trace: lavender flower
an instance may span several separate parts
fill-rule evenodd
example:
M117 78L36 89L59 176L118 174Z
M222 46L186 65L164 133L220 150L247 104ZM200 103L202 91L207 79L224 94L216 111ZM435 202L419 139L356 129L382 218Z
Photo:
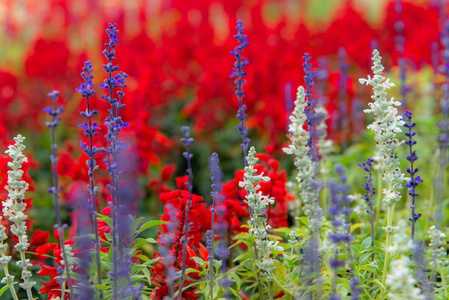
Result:
M91 216L82 212L79 216L79 226L78 237L76 238L78 266L77 265L76 281L76 285L74 288L75 297L80 300L88 300L96 298L90 279L90 275L89 271L93 262L91 256L91 248L93 241L89 235L91 234L90 222ZM80 187L76 188L73 194L78 207L77 210L84 211L86 206L86 199L89 199L88 192Z
M402 2L401 0L396 0L395 4L395 8L396 14L397 19L394 25L395 31L396 31L395 44L396 51L398 52L398 64L400 68L400 79L401 83L400 84L401 102L404 106L407 105L407 94L411 92L411 88L406 84L406 71L405 48L405 37L403 34L405 28L405 24L404 24L402 15L403 11Z
M348 253L351 279L359 281L354 277L353 262L353 258L351 246L352 237L350 233L350 215L352 211L350 207L352 200L348 195L350 186L347 185L347 179L344 168L340 165L336 165L335 169L340 179L338 184L334 179L329 182L329 187L331 198L329 212L332 219L331 223L334 230L326 232L326 238L328 245L323 248L327 249L334 254L333 255L329 262L333 272L332 293L332 297L339 297L337 294L337 274L338 268L344 265L344 261L339 259L338 255L341 250L339 245L340 243L345 244ZM352 291L352 294L358 294L358 291Z
M100 243L98 230L97 213L95 197L98 188L94 184L94 177L93 172L97 167L95 157L101 150L93 145L93 137L97 135L100 128L97 123L92 121L92 117L98 114L98 110L90 110L90 103L89 99L96 93L92 88L94 85L92 82L93 76L91 73L93 70L92 65L90 61L86 61L83 68L83 72L81 72L81 76L86 82L81 83L80 87L76 89L86 101L86 111L80 114L88 120L79 126L84 129L83 135L89 138L89 146L82 142L79 143L84 152L88 157L86 163L88 167L89 184L87 185L90 195L87 205L87 210L90 214L93 222L95 241L96 266L97 268L97 283L102 284L100 253Z
M406 186L408 189L408 193L411 197L411 216L409 219L411 222L411 238L414 242L415 224L417 220L421 217L421 213L415 213L415 200L418 195L415 190L419 183L421 183L424 181L419 176L415 177L416 173L418 172L418 168L414 168L414 162L419 159L412 147L418 142L413 141L413 137L417 133L413 131L413 127L415 127L417 123L412 123L412 112L407 110L406 109L404 116L405 122L404 127L409 130L405 134L409 139L405 142L409 147L409 155L406 157L409 162L410 160L410 167L407 167L406 171L410 174L411 178Z
M351 290L351 299L355 300L359 298L360 291L359 284L359 279L355 275L353 266L354 264L354 258L351 245L352 239L350 228L351 228L350 215L352 213L352 209L350 207L353 200L349 195L350 186L347 183L347 177L344 168L340 165L335 166L335 170L339 176L340 180L340 186L341 200L343 205L343 209L342 211L345 217L345 224L347 237L347 241L346 245L349 258L349 262L351 278L350 284Z
M303 65L305 74L304 78L306 86L305 93L305 100L306 106L304 112L308 126L309 130L309 137L307 145L310 150L308 155L310 156L312 161L318 161L318 156L314 144L316 137L317 139L316 132L314 126L321 121L316 117L315 104L311 98L312 96L310 92L311 88L315 85L314 80L313 80L316 76L315 72L311 71L312 65L310 62L311 56L306 52L303 57L304 61L305 61Z
M308 244L304 247L304 271L301 275L303 279L307 282L307 286L315 286L317 291L307 292L310 293L316 293L316 298L312 295L309 297L304 297L304 299L320 299L322 289L320 288L322 284L320 263L320 259L319 242L314 235L309 240Z
M242 69L250 62L242 56L242 50L246 48L249 44L247 41L247 36L243 34L244 27L242 20L238 20L236 28L237 34L233 36L239 43L239 45L235 47L233 51L229 52L235 57L236 61L234 64L233 72L231 73L230 78L236 77L238 78L234 81L236 85L235 93L237 96L239 103L239 109L237 113L237 117L240 121L240 125L236 125L236 129L238 130L242 140L241 146L244 152L244 159L247 156L250 139L247 137L248 129L244 124L244 121L247 116L245 112L246 110L246 106L242 104L242 99L245 93L243 89L243 85L247 82L244 78L248 73ZM245 167L246 165L246 159L245 161Z
M444 48L441 57L442 63L439 68L439 70L445 77L445 81L442 86L443 94L440 103L440 108L441 118L437 123L438 128L439 126L441 132L438 138L438 142L440 143L440 167L438 170L436 181L437 195L436 194L437 202L437 208L435 214L436 225L440 230L441 228L444 215L442 208L442 200L444 181L444 170L447 164L447 149L449 145L449 19L443 25L443 31L441 35L441 42Z
M371 242L371 246L374 247L375 238L374 225L374 219L373 200L373 196L376 192L376 188L373 186L372 171L374 159L368 158L365 164L365 162L362 163L357 165L369 174L364 176L366 180L367 178L367 183L361 186L365 188L366 192L362 198L367 201L369 206L369 210L366 211L370 216Z
M218 153L213 153L209 160L209 167L211 171L212 189L211 195L213 200L212 207L210 210L212 214L211 225L211 230L207 232L207 241L209 248L207 249L209 253L208 257L209 261L210 282L211 296L212 298L213 292L213 284L214 280L213 275L213 267L214 251L213 238L215 234L215 223L216 205L219 200L218 199L222 190L222 186L221 182L223 177L219 163ZM222 219L218 221L223 221Z
M60 123L60 114L65 110L61 107L57 108L57 99L59 95L59 91L55 91L48 93L48 97L53 100L53 106L49 106L43 110L51 116L51 121L46 122L46 126L50 129L51 133L51 146L52 154L50 158L52 164L53 174L53 186L47 190L53 195L54 200L54 204L57 222L55 226L59 236L63 257L67 279L68 287L69 285L70 294L73 294L73 290L72 286L71 277L72 266L69 267L69 260L67 250L64 243L64 236L63 227L61 223L61 220L59 204L59 195L61 188L58 183L57 162L56 150L57 148L55 134L57 128ZM64 298L64 282L62 279L61 282L62 298Z
M433 299L432 295L432 286L429 281L425 271L428 268L425 255L425 247L422 241L418 242L415 242L413 246L413 261L415 265L414 272L415 270L415 276L422 291L424 296L424 300L429 300Z
M162 256L165 267L167 271L167 277L166 279L169 290L169 299L173 299L174 292L174 281L175 283L177 273L176 272L172 265L175 259L173 255L170 252L169 245L175 244L176 238L173 234L177 232L179 224L178 220L176 218L176 211L172 204L169 203L167 206L168 216L167 230L167 234L161 235L160 239L162 246L160 248L160 252Z
M124 148L128 145L123 142L118 140L118 136L123 128L129 127L129 123L123 122L119 111L126 107L122 102L124 95L123 91L126 86L126 78L129 76L123 71L113 77L113 73L118 70L118 65L114 65L116 44L120 42L117 38L118 32L116 29L116 24L110 24L106 32L109 38L109 42L104 44L106 48L103 53L108 62L102 66L109 76L98 86L106 90L106 94L101 96L104 99L110 104L109 116L104 120L109 132L105 136L108 142L107 149L102 149L107 155L105 161L111 177L111 183L109 186L112 200L109 204L112 209L113 223L112 227L113 257L113 272L109 274L113 277L113 285L114 299L119 296L118 278L123 277L127 283L119 292L123 295L134 294L134 297L140 298L139 290L132 287L130 277L131 254L125 252L130 246L124 240L130 240L130 223L129 216L124 206L121 202L120 181L120 177L122 173L119 162L119 155Z
M191 160L193 156L190 152L190 145L193 141L193 138L190 137L190 131L189 127L185 126L180 129L184 132L185 138L181 138L181 142L186 146L186 150L183 154L187 161L187 172L189 180L186 184L188 188L189 194L185 212L185 225L184 230L185 234L181 241L183 245L183 255L182 260L181 275L179 285L180 289L183 287L184 280L186 269L186 265L187 247L189 239L188 238L188 234L190 225L189 218L192 197L193 181L193 174L191 166ZM181 290L180 290L178 295L178 300L181 300L182 294Z
M343 143L347 142L348 116L348 103L347 99L348 97L347 92L348 88L347 84L349 64L347 61L347 56L345 48L340 48L338 52L339 62L340 75L339 86L339 103L337 109L337 115L334 119L337 124L334 125L342 136L341 139Z
M223 288L224 292L223 297L229 300L229 287L233 285L233 283L226 274L228 266L228 261L230 252L228 248L226 236L228 231L228 225L226 219L226 206L224 202L225 198L221 193L222 191L222 184L223 174L220 167L219 156L215 153L209 158L209 168L211 169L212 189L211 194L214 202L213 203L217 217L217 223L215 227L215 233L218 234L219 239L217 247L214 249L214 253L222 262L221 271L223 276L219 283ZM213 220L212 224L214 224Z
M332 258L329 260L330 266L332 269L332 290L331 299L340 299L340 296L337 295L337 272L340 267L344 265L344 261L338 259L338 255L340 251L339 244L343 242L348 240L348 236L345 229L343 228L344 222L342 211L342 207L341 198L339 194L339 187L335 181L331 180L328 184L329 189L331 197L329 211L332 220L331 222L333 229L326 232L326 239L331 243L324 246L328 251L332 253Z

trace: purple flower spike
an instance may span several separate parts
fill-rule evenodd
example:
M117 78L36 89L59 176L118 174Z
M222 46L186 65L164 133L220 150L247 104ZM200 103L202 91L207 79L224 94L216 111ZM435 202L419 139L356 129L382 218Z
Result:
M119 67L113 63L116 59L115 54L115 48L119 41L117 37L119 31L116 28L116 24L109 24L106 32L109 38L109 42L104 44L106 48L103 53L108 62L102 66L108 75L98 87L105 89L105 94L100 97L107 101L111 106L109 110L109 114L105 120L108 131L105 137L107 140L107 148L100 150L107 155L105 161L111 178L111 182L108 186L111 193L111 201L109 204L112 210L112 216L113 222L111 230L113 253L113 270L112 274L113 284L113 296L115 300L119 297L126 297L131 295L135 298L140 299L140 288L134 288L132 284L130 275L131 265L131 257L128 251L132 242L132 236L130 232L130 218L132 218L125 207L122 203L121 197L126 194L121 191L120 186L120 178L123 172L120 167L119 160L119 156L124 148L129 146L122 141L119 141L118 136L123 128L129 127L129 123L123 122L120 114L120 110L125 108L125 104L122 103L128 75L124 72L114 75L113 73L118 71Z
M441 54L441 64L439 67L439 72L445 76L445 80L442 86L442 97L440 103L440 108L441 118L437 123L437 125L440 129L440 134L438 138L440 145L440 166L438 169L436 179L436 187L437 193L436 197L437 201L437 206L434 218L435 218L437 228L442 229L442 222L445 216L444 215L442 207L442 202L444 182L444 171L448 161L447 156L447 149L449 145L449 20L446 20L443 24L443 28L440 39L443 47ZM444 6L439 6L441 16L445 15ZM444 20L443 16L441 19Z
M193 184L193 174L191 166L191 160L193 156L190 152L190 146L194 139L190 137L190 129L186 125L181 128L184 133L185 137L181 138L181 142L186 146L186 150L183 154L187 161L187 172L189 180L187 184L189 194L185 212L185 224L184 231L185 233L184 238L180 238L183 245L183 251L181 273L179 285L180 289L182 289L184 282L185 275L187 264L186 265L187 253L187 247L189 239L188 234L190 225L189 218L190 209L191 205ZM179 292L178 299L181 300L182 294L181 290Z
M311 58L309 54L305 53L303 57L304 61L305 61L303 65L305 74L304 78L306 86L306 100L307 106L305 110L306 119L308 125L310 137L306 145L310 148L309 154L313 162L319 160L317 152L314 144L316 140L319 136L319 132L315 129L317 124L322 121L323 116L317 115L315 109L315 102L311 98L312 95L310 91L313 86L315 85L314 80L316 76L315 72L311 71L312 65L310 62Z
M410 167L406 168L407 173L409 173L411 177L410 181L405 185L408 189L408 193L411 197L411 216L409 219L411 222L411 238L414 242L415 224L417 220L421 217L421 214L415 212L415 202L418 195L415 188L419 185L418 184L424 182L419 176L415 176L418 171L418 168L414 168L414 162L419 159L416 153L413 149L413 147L417 142L412 139L417 134L413 130L417 123L412 123L412 112L407 110L406 110L404 114L404 120L405 122L404 127L408 129L408 132L405 132L405 134L409 139L405 143L409 148L409 153L406 157L410 163Z
M371 246L374 247L375 238L374 225L374 219L373 200L373 196L376 192L375 193L376 188L373 186L372 169L374 161L374 160L370 158L369 157L367 161L357 165L369 174L365 175L365 179L367 179L367 183L361 186L365 188L366 192L362 198L363 199L367 201L369 206L369 210L367 210L367 212L370 216L371 238Z
M81 75L85 82L81 83L80 87L76 89L86 101L86 111L81 113L88 121L78 126L84 130L83 135L89 138L89 144L87 145L80 141L80 146L85 154L89 157L86 163L88 167L89 184L87 186L90 198L87 204L88 205L87 210L90 214L93 222L95 241L96 267L97 267L97 283L102 285L102 277L100 255L100 242L98 228L96 203L95 196L97 189L94 183L94 177L93 173L97 165L95 158L96 156L101 150L93 145L93 137L97 135L100 128L97 123L92 121L92 117L98 114L98 110L91 110L90 104L90 99L96 92L91 88L95 85L92 82L94 76L90 73L94 72L90 61L86 61L83 68Z
M48 92L48 97L52 99L53 105L46 108L43 110L51 116L51 121L45 123L51 132L51 148L52 152L50 159L52 164L53 178L53 187L48 189L49 193L53 195L54 205L57 222L55 225L55 229L59 232L58 233L60 240L60 245L65 263L64 267L67 274L67 281L71 295L73 291L68 261L64 244L64 234L63 230L66 228L61 224L61 218L59 204L59 195L62 188L58 182L57 163L58 162L56 149L57 151L56 136L55 138L57 128L60 123L60 114L65 110L61 107L57 108L57 100L59 96L59 91L55 90L49 93ZM65 279L61 277L61 290L64 290Z
M237 34L233 37L240 43L230 53L234 56L236 60L234 64L233 72L231 73L230 78L236 77L234 83L236 84L235 93L238 99L239 103L239 108L237 112L237 117L240 121L240 124L235 126L239 133L242 139L241 147L243 148L245 165L245 167L247 163L245 159L248 153L250 139L247 137L248 129L244 124L244 120L245 120L247 116L245 112L246 110L246 106L242 104L242 99L245 93L243 89L243 85L247 82L244 78L248 73L243 68L250 62L242 56L242 50L250 45L247 41L247 36L243 34L244 27L242 20L238 20L236 28Z
M351 288L352 299L358 299L359 292L357 286L359 278L355 277L353 266L354 259L351 248L352 237L350 233L350 215L353 211L350 207L352 201L349 195L349 191L350 187L347 183L347 177L344 168L340 165L336 165L335 170L339 177L339 183L332 179L329 183L329 189L331 197L331 202L329 210L332 220L333 231L328 234L330 241L336 245L341 243L345 244L348 253L351 278L351 281L357 282ZM335 249L334 256L329 260L330 265L333 270L332 297L340 297L337 293L337 285L336 280L337 276L337 272L340 267L344 266L344 262L338 258L338 246ZM341 216L345 217L344 223L341 219ZM344 230L339 230L344 225Z

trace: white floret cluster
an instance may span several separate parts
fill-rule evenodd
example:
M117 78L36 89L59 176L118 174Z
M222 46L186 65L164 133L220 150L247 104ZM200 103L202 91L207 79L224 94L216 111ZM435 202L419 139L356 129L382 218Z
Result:
M267 279L271 279L271 273L275 270L274 261L270 256L273 250L283 251L282 247L278 246L278 242L270 241L267 237L268 230L272 228L267 222L267 213L266 215L267 206L274 203L274 198L264 195L259 191L260 187L259 182L263 181L268 182L270 178L262 174L257 174L257 171L254 167L258 160L255 156L256 152L254 147L251 147L246 158L247 162L247 167L245 167L244 181L240 182L239 185L247 190L246 202L250 208L251 212L250 220L248 222L251 227L249 231L253 236L255 245L258 252L258 258L260 259L261 269L265 272Z
M388 295L390 300L419 300L426 298L421 294L421 290L419 288L415 287L417 282L413 277L413 272L410 268L411 263L410 259L406 256L402 256L401 258L395 261L391 265L391 269L392 271L389 275L388 273L386 283L391 287L391 291Z
M374 131L377 142L377 151L379 154L378 158L381 162L383 174L383 180L388 183L388 189L383 189L384 197L383 202L388 206L392 206L401 199L400 191L402 188L402 182L408 180L399 168L399 160L396 154L401 143L395 136L402 131L400 127L405 123L399 115L396 107L402 104L392 98L388 99L386 90L395 85L382 75L384 68L381 63L381 58L378 51L374 49L372 58L373 64L372 69L374 73L373 79L369 75L367 79L359 79L360 84L372 85L374 93L371 97L374 101L368 104L370 109L363 110L366 113L373 113L375 121L367 127Z
M309 132L303 128L306 121L306 117L304 113L307 104L305 101L305 93L304 88L300 86L297 92L297 97L294 103L295 107L292 114L289 118L291 122L289 126L289 139L292 141L288 148L282 148L285 153L294 156L294 164L297 170L297 174L296 178L300 191L301 198L305 205L305 214L308 218L310 231L318 234L323 221L322 218L321 208L318 203L318 198L319 196L314 179L318 171L318 165L312 162L311 158L308 154L310 150L306 143L310 137ZM297 218L299 215L299 209L295 213ZM302 204L298 203L295 207L299 208Z
M26 260L25 252L29 246L27 234L27 229L25 221L28 217L24 212L26 208L25 197L25 192L28 188L28 184L21 179L24 173L22 169L22 164L28 160L23 153L25 147L23 143L26 138L19 134L14 138L15 144L9 146L6 152L11 159L7 166L11 169L8 173L8 185L4 187L8 193L8 199L3 202L3 215L6 216L11 223L10 230L18 238L18 242L14 247L20 254L20 260L15 264L20 268L23 282L18 285L26 290L30 299L32 294L31 289L37 282L31 280L32 273L27 269L33 266L28 258ZM1 262L3 266L9 262L10 258L4 256L6 249L3 244L0 249L2 256ZM7 275L1 282L8 284L9 281L14 279ZM0 230L0 240L5 240L4 228Z
M447 255L445 247L444 248L445 243L446 235L442 232L435 226L431 226L428 232L431 242L429 243L430 251L432 259L430 263L431 266L439 269L445 266L447 262L446 261Z
M397 230L395 230L395 234L392 236L393 241L392 245L388 248L388 251L393 254L402 255L406 254L408 251L413 249L413 242L410 237L411 236L407 234L407 229L408 225L406 221L402 219L398 222Z
M24 212L26 208L25 197L25 192L28 188L28 183L21 180L24 172L21 168L23 163L27 161L27 159L23 153L25 146L22 144L25 138L19 134L14 138L15 144L9 146L7 151L4 151L11 157L12 161L8 162L8 166L11 170L8 173L8 185L4 187L8 192L8 198L3 205L3 214L8 217L9 221L12 223L11 228L11 232L18 237L18 242L14 248L20 252L21 259L17 263L18 267L22 269L22 275L23 283L18 284L25 290L29 291L37 283L31 280L30 280L32 273L27 269L31 267L30 260L25 258L25 251L29 248L28 238L26 233L27 229L25 221L28 217Z

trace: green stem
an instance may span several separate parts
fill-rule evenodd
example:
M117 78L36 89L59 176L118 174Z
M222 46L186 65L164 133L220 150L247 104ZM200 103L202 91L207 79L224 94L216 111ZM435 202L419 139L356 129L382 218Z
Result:
M276 276L272 276L272 279L273 281L276 285L277 286L283 291L284 291L285 294L288 295L292 296L293 295L291 291L284 286L286 285L281 284Z
M321 192L321 196L320 194L322 205L322 210L323 212L327 212L328 210L327 206L328 202L328 191L326 187L324 187ZM323 182L326 182L326 179L323 174L323 179L322 177Z
M22 249L20 252L20 255L22 263L22 273L28 271L28 266L26 262L26 258L25 253ZM30 287L27 287L26 290L27 296L29 300L33 300L33 297L32 292ZM27 286L29 286L29 278L22 275L22 279L24 280L24 284ZM22 244L23 242L23 238L21 235L19 238L19 243Z
M383 269L382 280L382 284L380 298L378 299L384 299L384 296L386 292L386 280L388 269L389 253L388 248L390 247L391 239L391 233L390 228L392 224L392 214L393 206L388 206L387 215L387 228L386 237L385 252L385 256Z
M268 297L270 300L274 300L270 292L270 290L267 284L266 283L262 283L262 285L264 285L267 292Z
M445 275L445 271L442 269L440 269L440 273L442 281L442 283L445 295L449 295L447 287L446 277Z
M15 300L19 300L19 299L15 290L13 283L8 283L9 288L14 299ZM4 264L3 269L4 267L5 277L9 277L10 276L9 272L8 267L9 266L5 265Z
M382 188L382 174L381 170L378 170L377 183L376 193L377 193L376 205L375 224L375 228L377 228L379 219L380 217L380 213L382 202L382 193L383 195Z
M263 288L262 287L262 283L260 280L259 276L260 272L256 272L257 278L256 276L257 283L258 281L259 299L262 300L263 300L262 296L262 292ZM257 269L257 261L259 260L258 253L256 248L256 244L254 242L253 244L253 248L252 248L254 260L254 264Z

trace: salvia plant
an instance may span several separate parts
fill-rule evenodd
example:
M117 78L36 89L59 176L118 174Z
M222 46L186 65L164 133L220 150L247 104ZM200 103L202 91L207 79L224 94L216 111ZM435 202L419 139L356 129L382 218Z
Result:
M159 189L153 207L145 207L138 200L143 179L138 177L139 161L134 154L141 139L153 137L134 136L127 131L140 124L131 117L137 112L127 112L125 91L135 85L133 79L121 70L117 53L121 49L117 24L109 24L103 52L105 80L97 85L92 61L85 61L81 74L82 81L77 90L82 118L79 146L84 166L76 184L67 192L63 171L66 157L58 148L66 138L64 131L71 123L60 120L64 109L58 104L63 98L58 91L48 93L53 104L43 110L50 116L45 125L49 128L50 162L41 164L51 168L51 185L48 189L54 211L53 242L35 247L29 234L33 229L28 216L34 213L27 190L34 191L28 172L28 160L24 153L26 139L19 133L8 147L4 162L7 176L0 220L1 299L153 299L157 300L230 299L352 299L448 299L448 257L445 189L448 137L448 74L449 24L442 26L442 83L438 140L427 142L426 130L429 126L418 110L412 113L414 99L406 96L413 91L406 86L405 37L403 3L396 0L396 48L399 55L399 92L385 70L378 50L372 50L372 74L358 81L372 88L371 100L352 102L349 52L341 48L337 63L339 67L337 89L333 95L339 102L336 116L328 111L333 99L327 95L329 76L327 59L322 58L319 70L314 69L312 56L306 52L297 62L297 70L302 65L303 78L290 78L291 82L300 81L294 102L288 94L288 128L284 141L264 150L251 115L255 106L244 98L248 61L244 55L249 43L242 20L237 21L236 46L231 53L236 61L229 68L235 85L237 120L230 121L234 137L227 142L242 141L244 161L233 174L228 173L230 160L241 161L239 145L229 154L221 152L218 142L216 152L206 154L196 127L182 126L178 134L182 136L170 155L182 154L179 165L186 166L175 171L170 166L163 169L160 181L150 182ZM352 145L349 136L353 124L347 116L362 106L370 122L363 138L369 146L360 148ZM429 143L436 146L436 158L428 160L424 154ZM177 173L176 188L171 188L169 182L173 173ZM334 130L346 141L331 140ZM149 173L160 167L160 162L155 159ZM140 212L146 208L155 214L149 217ZM293 83L289 83L284 93L289 94ZM206 177L200 168L208 165ZM400 101L395 100L389 93L399 95ZM100 109L104 103L108 108L107 112ZM68 103L71 112L75 106Z

